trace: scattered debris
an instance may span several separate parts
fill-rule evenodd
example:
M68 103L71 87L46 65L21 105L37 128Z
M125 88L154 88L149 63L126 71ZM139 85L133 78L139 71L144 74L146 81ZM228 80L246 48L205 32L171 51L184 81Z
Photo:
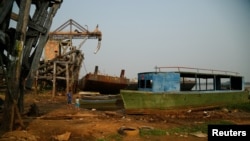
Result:
M207 111L203 111L203 113L204 117L202 118L206 118L210 117L210 115Z
M39 119L48 120L64 120L75 119L79 119L89 117L96 117L98 116L93 114L89 114L85 113L87 114L75 113L77 114L74 114L70 115L72 114L68 115L56 115L48 116L50 115L44 116L39 117Z
M40 116L39 110L38 106L34 103L30 105L30 108L27 114L27 116L32 116L36 117Z
M154 128L155 127L146 126L142 126L138 128L141 130L153 130Z
M127 127L123 126L118 129L118 133L122 135L133 136L140 134L139 133L139 129L131 127Z
M40 137L33 135L28 132L24 130L20 131L16 131L8 132L1 136L1 137L0 141L37 141L41 138Z
M72 132L67 132L69 131L66 132L62 134L53 136L53 140L54 139L58 141L68 141L70 137L71 133Z
M116 112L110 111L105 111L105 115L109 116L114 117L122 118L124 116L121 114Z
M226 113L228 113L230 111L226 108L222 108L222 111Z
M202 138L207 137L207 134L201 132L201 131L197 131L199 132L190 133L190 135L194 135L193 136Z

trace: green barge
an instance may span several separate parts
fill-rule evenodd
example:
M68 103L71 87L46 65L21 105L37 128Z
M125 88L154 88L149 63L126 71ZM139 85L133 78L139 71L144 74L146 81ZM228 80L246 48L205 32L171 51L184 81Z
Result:
M157 109L164 109L185 108L215 106L229 104L233 104L249 102L249 91L246 91L244 85L244 77L235 72L212 70L204 69L177 67L178 71L168 71L164 72L160 71L150 72L146 72L138 73L138 90L121 90L120 93L122 97L124 105L125 110ZM182 89L188 84L190 88L190 83L194 83L190 89ZM191 71L186 71L190 69ZM181 71L184 69L185 71Z

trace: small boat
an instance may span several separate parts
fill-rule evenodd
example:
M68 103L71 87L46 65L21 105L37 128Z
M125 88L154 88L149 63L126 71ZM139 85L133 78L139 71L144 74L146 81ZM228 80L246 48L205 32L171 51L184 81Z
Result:
M85 91L91 91L98 92L101 94L119 94L121 89L123 89L129 86L129 79L124 76L125 72L125 70L121 70L121 72L120 77L107 75L102 74L98 74L98 66L96 66L95 69L94 73L89 73L79 80L79 84L78 85L80 90Z
M83 103L83 105L88 104L115 104L116 103L116 99L80 99L81 106Z
M117 108L117 104L116 106L117 100L121 100L121 99L120 95L104 95L96 93L90 92L92 93L86 92L86 93L82 93L80 94L79 92L80 98L80 103L81 107L86 108L104 109L113 109Z
M118 98L118 95L101 95L97 96L83 96L82 99L89 100L103 100L114 99Z

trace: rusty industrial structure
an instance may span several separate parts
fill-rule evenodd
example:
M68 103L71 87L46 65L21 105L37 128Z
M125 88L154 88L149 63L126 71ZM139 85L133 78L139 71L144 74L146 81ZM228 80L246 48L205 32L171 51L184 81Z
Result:
M20 113L24 113L24 100L25 88L32 88L36 82L51 82L53 87L53 97L59 85L69 92L69 90L73 91L75 88L75 81L77 81L82 62L84 58L83 54L79 49L87 39L98 39L98 45L95 53L98 51L101 45L102 34L98 29L98 24L95 30L91 32L86 29L71 19L51 33L50 30L53 20L63 1L64 0L1 0L0 3L0 84L5 93L5 101L2 120L1 126L1 130L10 131L14 130L14 124L18 123L24 128ZM73 46L72 41L74 39L82 39L82 41L78 47ZM67 31L62 31L67 27L71 28ZM44 58L42 61L43 52L45 52ZM76 29L72 29L74 26Z
M20 81L24 81L28 78L33 79L34 75L32 75L38 67L40 59L42 55L43 49L47 42L49 35L49 31L54 17L61 5L62 1L60 0L42 0L38 1L26 0L4 0L0 2L0 14L1 12L0 20L0 39L1 49L0 47L1 59L0 66L1 84L5 84L9 83L14 84L5 76L12 70L10 63L15 58L19 61L16 69L16 73L13 73L17 83ZM20 78L18 72L22 76L23 80L18 79ZM36 9L31 10L32 5ZM17 11L19 13L14 13ZM24 84L24 82L21 83Z
M41 61L36 74L36 86L40 85L40 87L44 87L46 85L52 86L53 90L53 96L56 94L57 90L62 90L67 92L71 90L74 94L77 90L79 76L79 72L81 68L82 63L84 59L84 55L80 49L81 47L87 39L98 39L98 44L96 49L93 53L97 53L100 48L101 44L102 34L99 30L97 25L95 30L91 32L87 29L83 27L74 20L70 19L59 27L54 31L49 33L49 39L45 47L44 54L44 59ZM73 40L75 39L82 40L78 46L73 46Z

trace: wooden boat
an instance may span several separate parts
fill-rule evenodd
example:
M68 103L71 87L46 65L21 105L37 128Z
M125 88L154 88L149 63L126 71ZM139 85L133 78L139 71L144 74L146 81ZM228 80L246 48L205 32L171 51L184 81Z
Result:
M120 77L98 74L98 66L95 67L95 72L86 74L79 82L79 86L80 90L85 91L89 91L100 92L100 94L119 94L121 89L128 87L129 83L129 79L128 79L124 76L125 72L125 70L121 70L121 72Z
M237 73L233 73L226 71L215 72L215 70L212 70L212 73L202 72L203 69L195 69L194 72L181 71L165 72L148 72L138 73L138 90L121 90L121 95L123 100L124 106L126 111L138 111L148 109L161 109L184 108L199 107L215 105L234 104L236 103L249 102L249 93L244 90L244 78ZM194 79L195 87L191 90L186 91L181 88L182 82L179 80L184 78L189 78ZM229 86L226 90L222 84L224 79L229 82ZM212 89L208 89L207 84L212 83ZM201 83L206 83L205 87L201 88Z
M81 105L90 104L115 104L116 103L116 99L80 99L80 101Z
M120 95L105 95L99 94L95 92L86 92L82 93L83 92L79 93L80 97L80 106L84 108L105 109L115 109L117 108L117 104L116 106L118 100L122 100L121 99Z

